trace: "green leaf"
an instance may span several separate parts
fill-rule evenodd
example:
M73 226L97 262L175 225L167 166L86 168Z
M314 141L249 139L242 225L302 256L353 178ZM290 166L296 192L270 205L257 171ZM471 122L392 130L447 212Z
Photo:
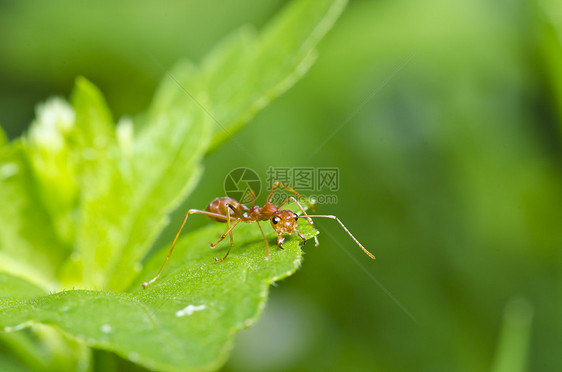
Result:
M10 356L9 354L5 353L0 353L0 370L4 371L17 372L28 372L29 370L28 368L19 363Z
M121 245L122 234L117 230L123 229L121 210L126 210L127 201L120 197L125 192L126 184L123 174L119 170L120 154L114 129L113 119L99 90L84 78L78 78L71 98L76 117L76 121L68 151L75 160L75 170L80 193L78 197L78 212L75 235L75 251L72 256L73 261L68 264L77 266L71 270L67 267L65 281L69 281L68 272L76 274L75 283L71 281L72 285L81 285L87 287L102 288L104 284L104 275L110 262L117 259Z
M37 117L23 141L23 148L31 167L31 175L17 186L21 189L36 184L40 199L26 204L35 203L38 212L43 204L52 221L36 224L42 227L54 227L55 237L75 248L71 256L69 246L53 243L49 248L59 260L55 264L44 257L40 258L47 268L58 272L67 287L124 289L137 273L137 269L166 222L167 215L181 202L195 185L201 171L199 163L209 143L210 119L192 102L158 112L137 134L133 133L134 125L130 119L123 119L116 128L101 92L84 78L78 78L72 97L73 108L61 99L51 99L38 108ZM18 252L18 244L8 244L9 235L5 235L6 244L1 244ZM60 271L60 257L70 257ZM10 178L9 167L14 162L5 164L6 178ZM4 263L10 267L19 266L5 258ZM30 247L30 257L39 245L34 245ZM23 215L15 220L25 221L27 217ZM34 192L23 192L27 199ZM47 279L33 278L36 283Z
M5 329L8 333L0 333L0 350L6 348L24 364L29 367L23 370L82 370L86 370L89 363L90 354L88 349L84 345L69 339L53 328L46 326L37 326L26 332L14 332L30 325L26 324L18 327ZM4 273L0 273L0 299L28 299L48 295L45 290L21 278ZM24 369L11 358L4 359L0 357L0 371L5 363L13 363L7 370L11 371L17 365Z
M43 207L33 181L33 175L23 149L22 143L18 140L11 143L0 150L0 215L0 272L9 273L23 278L43 288L52 289L59 287L57 277L57 270L66 258L62 244L54 232L54 228L48 214Z
M315 49L316 45L337 19L346 4L346 0L302 0L293 2L259 35L246 26L226 39L205 59L198 70L191 65L183 62L174 67L170 74L174 79L165 80L158 93L152 110L157 110L161 105L182 102L188 99L186 90L197 99L203 94L207 95L213 107L206 107L215 122L213 126L214 134L211 150L216 148L271 101L289 88L306 73L316 57ZM177 84L182 85L182 89L178 89Z
M65 251L71 250L69 246L74 242L75 218L74 214L77 207L79 189L76 164L81 156L81 152L71 150L75 147L73 137L76 131L75 114L73 108L62 98L53 97L38 105L36 109L36 118L32 123L27 134L21 141L29 162L39 199L51 218L58 237L66 244Z
M215 264L213 257L225 255L225 243L214 252L208 248L209 241L224 231L226 224L213 223L180 239L168 266L159 280L146 290L141 289L140 282L154 276L163 261L166 252L162 251L150 260L131 293L122 293L85 290L73 290L32 298L0 298L0 329L14 330L35 323L51 324L91 346L113 351L126 358L150 368L165 370L214 370L224 363L232 346L234 333L253 324L263 310L270 284L291 274L298 268L302 260L301 241L297 236L287 236L283 251L276 246L276 233L266 225L271 250L269 262L264 259L264 242L256 224L245 224L235 230L235 246L227 260ZM299 220L299 228L308 239L318 234L305 220Z
M0 298L31 297L35 297L47 294L47 291L21 278L5 273L0 273Z
M76 151L84 154L79 162L80 212L76 234L76 252L67 269L67 283L87 288L109 288L115 290L124 289L137 274L137 269L166 222L167 216L185 197L194 186L201 172L199 163L209 142L209 119L192 103L157 113L137 134L133 133L134 125L130 119L123 119L114 130L111 118L100 92L91 83L79 78L73 96L73 103L76 114Z

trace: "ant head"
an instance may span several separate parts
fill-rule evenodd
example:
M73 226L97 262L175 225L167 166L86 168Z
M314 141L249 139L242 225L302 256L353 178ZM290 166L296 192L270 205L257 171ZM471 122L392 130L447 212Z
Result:
M271 224L277 233L282 234L289 234L294 232L297 226L298 215L293 212L289 210L279 210L272 214L270 220Z

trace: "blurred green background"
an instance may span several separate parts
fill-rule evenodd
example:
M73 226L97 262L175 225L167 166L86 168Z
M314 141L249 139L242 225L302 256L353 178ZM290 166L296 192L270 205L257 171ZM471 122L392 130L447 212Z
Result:
M158 244L169 243L186 208L203 208L211 199L224 194L223 181L229 170L243 166L256 170L265 180L268 167L339 167L340 185L337 205L319 205L319 213L336 214L378 259L371 262L333 221L320 221L320 247L307 243L303 269L271 290L269 304L257 326L240 333L225 371L415 371L559 371L562 367L562 242L561 225L562 5L554 1L353 1L319 47L319 59L302 81L273 103L205 161L206 171L197 189L176 213ZM247 23L260 29L284 6L284 1L167 1L77 2L1 1L0 6L0 122L11 138L20 135L33 119L35 104L52 95L68 96L76 75L83 75L100 87L116 117L144 111L163 72L154 59L168 67L183 56L198 62L223 36ZM195 218L190 229L210 222ZM236 141L249 149L242 152Z

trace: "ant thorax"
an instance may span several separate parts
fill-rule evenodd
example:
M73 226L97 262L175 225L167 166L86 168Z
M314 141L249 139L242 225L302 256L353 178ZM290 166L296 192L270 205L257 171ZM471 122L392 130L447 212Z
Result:
M243 215L246 218L250 221L265 221L269 220L274 213L278 211L277 207L273 204L267 202L261 209L259 206L255 205L248 209Z
M266 203L263 208L260 209L260 213L263 217L262 220L266 220L270 219L272 215L278 211L278 207L271 203Z

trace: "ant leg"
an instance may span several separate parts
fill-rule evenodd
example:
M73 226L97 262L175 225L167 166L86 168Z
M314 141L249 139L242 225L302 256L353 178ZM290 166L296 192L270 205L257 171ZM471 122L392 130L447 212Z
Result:
M278 209L281 209L281 207L288 203L289 200L291 200L291 197L287 197L284 201L277 206Z
M186 214L180 227L173 241L172 245L166 258L157 275L149 281L142 283L143 288L147 288L147 287L158 279L162 272L172 253L176 243L183 228L190 214L200 214L215 218L220 218L224 220L225 216L219 214L201 210L194 209L190 209Z
M230 246L228 250L227 251L227 252L223 258L219 258L215 257L214 260L216 262L221 262L225 260L228 256L231 250L232 246Z
M370 258L375 259L375 256L364 247L353 235L337 217L333 215L308 215L308 217L317 218L317 217L324 218L329 218L337 221L341 226L347 233L356 243Z
M228 227L230 232L229 236L230 234L230 242L231 248L233 245L233 236L231 231L232 229L231 230L230 219L230 213L227 213L227 219ZM217 243L218 245L218 242Z
M295 230L295 231L299 237L303 240L304 243L306 243L306 239L302 233L296 229Z
M210 243L208 244L212 247L210 248L215 248L220 242L226 238L226 236L230 234L232 237L232 231L237 224L242 220L238 219L227 229L227 231L223 234L222 234L218 241L215 243ZM231 245L232 247L232 244Z
M284 183L280 181L276 181L274 184L266 201L268 203L270 202L274 192L278 186L281 186L293 194L298 198L304 201L310 209L316 211L317 207L310 203L307 200L295 190L289 186L285 185Z
M244 221L246 221L249 219L245 216L237 209L231 204L227 204L227 205L238 217L240 219Z
M307 218L308 221L314 228L314 224L312 220L307 214L303 207L297 200L297 199L292 196L290 196L282 203L278 206L278 210L279 209L290 200L294 201L302 212L303 213L303 217ZM315 243L315 247L319 245L319 242L317 236L314 236ZM299 235L302 239L302 233L301 235L299 231L298 233Z
M252 202L251 206L254 207L255 205L256 197L255 193L253 189L249 189L251 190L249 191ZM247 202L247 196L241 201L243 202Z
M274 192L277 187L279 186L280 182L281 181L276 181L273 185L268 196L266 200L266 203L268 203L270 202Z
M267 239L260 224L259 225L259 221L256 221L256 223L258 226L260 230L263 237L266 248L265 259L266 261L269 260L269 246L267 240Z
M279 235L278 233L278 247L282 249L284 249L282 245L283 245L285 238L281 232ZM304 243L306 243L306 239L303 234L299 231L295 229L295 231L299 237L303 240Z
M226 235L230 234L232 240L232 229L242 220L238 219L237 219L235 223L227 230L215 244L211 244L211 247L216 247L226 236ZM233 244L231 239L231 244L229 247L227 252L223 258L214 258L215 262L220 262L226 259L228 256L231 250Z
M240 200L241 203L246 203L250 201L251 199L252 203L252 208L255 204L256 206L256 194L254 190L250 189L251 190L246 193L245 191L244 194Z
M278 236L278 247L281 249L285 249L282 246L283 243L285 238L284 238L283 234L280 233Z

